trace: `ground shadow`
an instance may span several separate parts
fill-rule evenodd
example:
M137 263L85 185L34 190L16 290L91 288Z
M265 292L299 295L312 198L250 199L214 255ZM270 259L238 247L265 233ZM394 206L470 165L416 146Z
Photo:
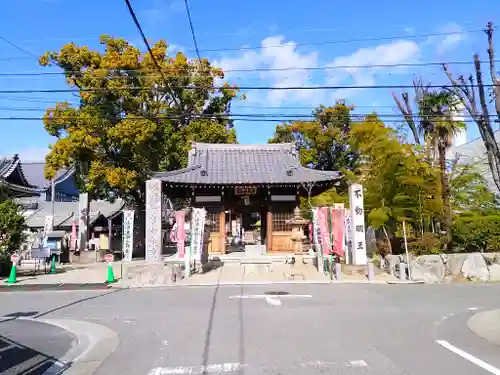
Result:
M26 318L27 317L31 317L36 315L40 312L36 311L30 311L26 312L19 312L11 313L4 316L6 317L13 318L15 318L13 319L22 317Z
M21 344L2 335L0 335L0 374L43 375L50 367L55 372L50 372L55 375L61 374L71 366L71 362L66 364L61 362L56 358Z

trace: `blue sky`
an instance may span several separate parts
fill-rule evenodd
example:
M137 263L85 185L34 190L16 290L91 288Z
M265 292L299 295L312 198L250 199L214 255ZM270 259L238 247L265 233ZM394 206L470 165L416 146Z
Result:
M484 28L488 20L496 23L500 8L497 0L456 1L450 11L451 3L426 0L411 2L388 0L381 2L359 0L350 6L335 1L315 0L253 0L249 2L221 0L189 0L200 50L271 46L254 50L200 52L226 70L265 68L318 67L341 65L398 64L434 61L471 61L474 51L486 59L486 38L483 32L468 32ZM49 50L56 50L69 41L99 49L98 36L104 34L123 37L142 48L141 41L123 0L1 0L0 35L33 54L40 55ZM383 85L411 84L413 77L421 76L434 84L448 83L439 67L371 68L369 69L333 69L312 71L230 72L226 75L230 82L248 86ZM391 90L250 91L246 101L234 103L232 113L298 114L307 115L319 104L329 105L342 98L357 106L357 113L368 113L374 110L382 114L395 114ZM148 39L152 41L165 38L174 50L184 50L189 57L195 56L183 0L131 0ZM24 159L41 160L52 140L45 132L41 121L1 120L3 130L0 142L0 155L20 154ZM60 100L76 100L67 94L0 94L0 117L42 117L44 108ZM58 70L39 67L36 59L0 40L0 73L20 73ZM60 76L26 77L0 75L0 90L47 89L65 88L64 78ZM238 121L236 125L239 141L243 143L264 143L272 134L276 123ZM456 31L460 34L413 38L407 36ZM397 37L391 40L380 40L331 43L338 40ZM456 74L472 72L471 66L451 66ZM468 139L477 138L477 129L471 124L468 130ZM500 34L496 44L500 46Z

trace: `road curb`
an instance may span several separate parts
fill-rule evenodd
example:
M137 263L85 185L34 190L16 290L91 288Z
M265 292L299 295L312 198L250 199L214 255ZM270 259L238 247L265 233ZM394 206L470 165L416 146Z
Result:
M324 281L284 281L246 281L239 282L235 281L223 282L190 283L183 283L164 285L142 285L121 287L124 289L141 289L164 288L175 287L173 288L192 287L203 287L226 286L249 286L282 285L312 285L310 284L323 285L348 284L387 284L387 281L383 280L377 280L373 281L365 280L350 280L332 281L328 280ZM120 286L116 287L120 288Z
M474 315L468 320L467 325L470 330L478 336L495 345L500 346L500 310L491 310L478 313Z
M93 323L68 319L45 319L23 318L16 318L19 320L24 320L45 323L61 328L71 333L76 337L78 342L76 346L70 349L59 361L67 365L67 367L64 371L64 375L88 375L93 374L106 358L115 350L119 343L119 338L117 333L105 326ZM61 374L61 366L56 364L47 370L43 375L52 375Z

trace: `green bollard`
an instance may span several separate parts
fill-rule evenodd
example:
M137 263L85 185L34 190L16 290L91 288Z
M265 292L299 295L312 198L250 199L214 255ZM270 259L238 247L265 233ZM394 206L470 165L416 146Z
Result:
M112 254L106 254L104 258L106 259L104 260L108 263L107 272L107 280L104 282L107 284L115 283L119 280L115 279L112 264L114 258Z
M13 284L17 283L16 272L16 265L13 261L10 273L8 280L5 281L6 284Z
M56 271L56 256L57 255L53 254L51 260L51 268L49 274L54 274L58 273Z
M107 280L104 282L107 284L114 283L118 281L115 279L112 264L110 261L108 264L107 276Z

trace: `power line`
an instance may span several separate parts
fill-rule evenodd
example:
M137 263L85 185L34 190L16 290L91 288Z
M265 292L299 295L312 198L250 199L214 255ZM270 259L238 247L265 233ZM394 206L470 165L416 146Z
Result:
M472 33L483 32L483 29L477 29L473 30L467 30L452 32L431 33L421 34L380 37L362 38L356 38L330 41L298 43L293 43L293 47L306 46L311 46L326 45L350 43L383 41L407 39L415 39L425 37L444 36L459 35L467 33ZM201 49L200 52L222 52L233 51L256 50L271 48L290 48L292 45L284 44L280 44L278 45L264 45L247 47L229 48Z
M411 89L415 87L412 85L347 85L343 86L292 86L288 87L282 86L236 86L233 88L241 90L271 91L275 90L280 91L295 90L293 91L312 90L330 90L353 89ZM151 87L124 87L120 88L109 88L55 89L31 89L9 90L0 90L0 94L38 93L68 93L91 92L110 91L133 90L151 90ZM173 85L167 88L174 88L188 90L218 90L231 88L231 86L215 86L197 87L181 85ZM427 88L437 88L442 89L453 88L454 86L447 84L440 85L426 85ZM483 87L493 87L496 85L490 84L484 84ZM467 86L470 87L480 87L476 84Z
M38 56L26 50L15 44L9 40L1 36L0 35L0 39L14 48L28 55L37 59L38 59Z
M141 26L133 9L129 0L125 0L127 7L132 18L142 38L142 39L146 46L150 56L156 68L163 79L168 89L169 85L154 55Z
M372 42L396 40L417 39L426 37L445 36L458 35L483 32L483 29L472 29L470 30L466 30L450 32L426 33L410 35L402 35L382 37L356 38L338 40L334 40L315 42L306 42L298 43L292 42L294 47L311 46L328 45L352 43L365 42ZM224 48L201 49L197 52L225 52L236 51L257 50L271 48L290 48L292 44L282 44L278 45L265 45L244 47ZM0 60L9 60L22 59L26 57L8 57L4 58L0 58ZM196 49L187 49L188 52L196 51ZM497 29L498 27L493 28Z
M162 120L177 120L185 118L210 120L212 119L255 122L290 122L294 120L290 118L266 118L246 117L241 115L221 116L210 115L212 117L189 114L187 115L181 115L149 118L149 119ZM45 119L42 117L0 117L0 121L41 121ZM404 123L405 121L403 117L396 119L378 119L382 122L389 123ZM61 120L75 120L75 118L67 117L57 117ZM466 119L460 122L469 123L474 123L474 119ZM99 119L92 119L78 119L78 121L93 121ZM360 118L353 120L358 121L363 120L359 114ZM146 119L148 118L139 117L137 119Z
M189 115L209 117L226 116L259 117L272 117L295 118L310 118L314 119L316 117L311 113L306 114L302 113L289 114L291 113L240 113L223 114L199 114L185 113L179 115L189 116ZM359 117L365 117L375 114L379 117L405 118L411 116L405 116L399 113L380 113L375 110L369 113L364 112L362 113L355 113L355 109L350 112L350 116ZM32 107L22 107L0 106L0 111L36 112L46 111L48 108ZM415 114L410 117L417 118L441 118L444 116L436 115L430 115L422 116L418 114ZM316 109L316 107L273 107L277 109ZM462 117L466 118L472 116L464 114ZM490 117L495 118L498 116L496 115L490 115ZM384 106L387 107L396 108L395 104L394 106ZM257 107L261 109L267 107ZM376 107L385 107L383 106L373 106Z
M378 64L352 65L336 65L317 67L297 67L275 68L263 68L241 69L227 69L223 73L238 72L242 73L247 72L299 71L318 71L325 70L348 69L360 69L383 68L410 67L426 67L448 65L473 65L473 61L444 61L442 62L432 62L410 63ZM30 76L39 76L62 75L69 73L81 73L81 71L68 71L64 72L24 72L0 73L0 77ZM136 72L141 73L156 72L156 70L148 69L117 69L118 72L129 73L127 72L134 73ZM125 77L101 77L107 80L115 78L118 79ZM489 61L482 61L481 64L487 64ZM494 62L500 63L500 60L495 60ZM182 75L178 77L183 77Z
M200 53L197 42L196 35L194 30L194 26L192 20L188 2L187 0L184 0L185 7L188 18L190 28L194 46L201 67L201 58Z

